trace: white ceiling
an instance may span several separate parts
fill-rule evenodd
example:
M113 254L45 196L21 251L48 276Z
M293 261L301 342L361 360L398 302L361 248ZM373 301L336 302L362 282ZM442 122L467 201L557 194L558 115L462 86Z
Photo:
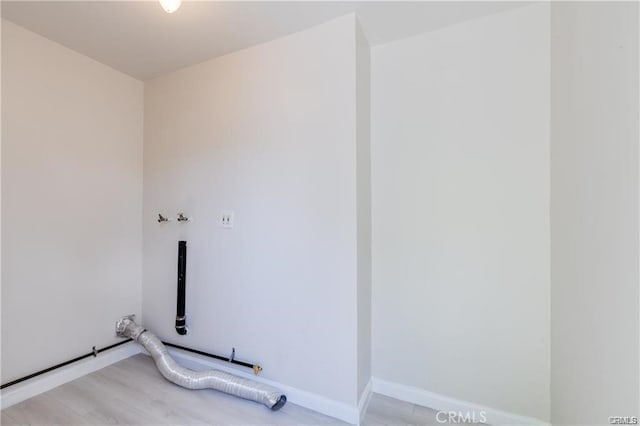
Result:
M172 14L165 13L157 1L2 1L2 17L141 80L146 80L189 65L299 31L354 11L358 14L364 32L372 45L381 44L454 24L466 20L495 13L526 4L514 2L392 2L338 2L328 1L302 2L185 1L180 9Z

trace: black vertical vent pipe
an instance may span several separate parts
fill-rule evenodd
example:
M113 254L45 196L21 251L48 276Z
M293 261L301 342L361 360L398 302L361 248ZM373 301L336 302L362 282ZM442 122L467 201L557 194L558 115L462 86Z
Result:
M178 262L177 285L177 311L175 325L176 332L181 335L187 335L187 330L185 308L186 277L186 257L187 253L186 248L186 241L178 241Z

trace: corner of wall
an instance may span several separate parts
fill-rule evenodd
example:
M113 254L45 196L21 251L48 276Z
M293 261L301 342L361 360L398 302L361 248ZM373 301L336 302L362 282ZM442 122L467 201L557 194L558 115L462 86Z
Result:
M357 237L357 301L358 319L357 334L358 344L357 377L357 400L362 402L362 395L367 393L366 389L370 388L371 370L371 286L372 269L371 250L371 192L370 97L370 48L356 15L355 19L356 67L356 167Z

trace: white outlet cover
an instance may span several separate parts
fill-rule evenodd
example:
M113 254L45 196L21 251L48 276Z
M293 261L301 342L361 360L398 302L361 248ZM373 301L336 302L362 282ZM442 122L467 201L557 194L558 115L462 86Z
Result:
M219 221L219 226L223 228L229 229L233 228L234 224L234 212L230 210L224 210L220 212Z

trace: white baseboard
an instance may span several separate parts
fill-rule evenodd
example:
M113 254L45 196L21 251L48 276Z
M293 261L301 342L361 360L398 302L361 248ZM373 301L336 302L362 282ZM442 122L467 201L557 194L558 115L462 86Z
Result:
M257 376L225 363L174 349L169 349L172 356L185 367L197 369L214 368L276 387L282 390L287 396L288 401L326 415L356 425L363 420L373 392L415 404L442 411L486 413L486 423L494 426L530 425L541 426L549 426L544 421L441 395L418 388L384 380L375 377L370 380L360 397L357 407L316 394ZM136 344L131 342L92 358L86 359L0 391L0 407L4 409L37 395L139 353L146 353Z
M369 404L371 400L373 383L372 379L370 378L367 384L360 397L358 405L358 414L359 416L358 421L359 426L364 419L366 411L367 411Z
M286 395L288 401L298 405L320 413L355 425L359 423L359 407L349 405L345 403L333 400L320 395L309 392L267 379L260 376L232 366L228 363L207 358L197 355L171 348L168 348L171 355L175 360L185 367L200 370L204 368L212 368L227 372L281 389Z
M373 385L373 392L436 410L440 411L462 413L476 413L476 419L480 418L480 413L484 412L486 417L486 423L495 426L531 425L540 426L548 426L550 424L536 418L528 417L500 410L474 403L460 400L431 392L418 388L383 380L375 377L372 379Z
M140 353L140 348L133 341L102 353L95 357L85 359L10 387L0 391L0 407L4 409L61 385L96 371L134 355Z

